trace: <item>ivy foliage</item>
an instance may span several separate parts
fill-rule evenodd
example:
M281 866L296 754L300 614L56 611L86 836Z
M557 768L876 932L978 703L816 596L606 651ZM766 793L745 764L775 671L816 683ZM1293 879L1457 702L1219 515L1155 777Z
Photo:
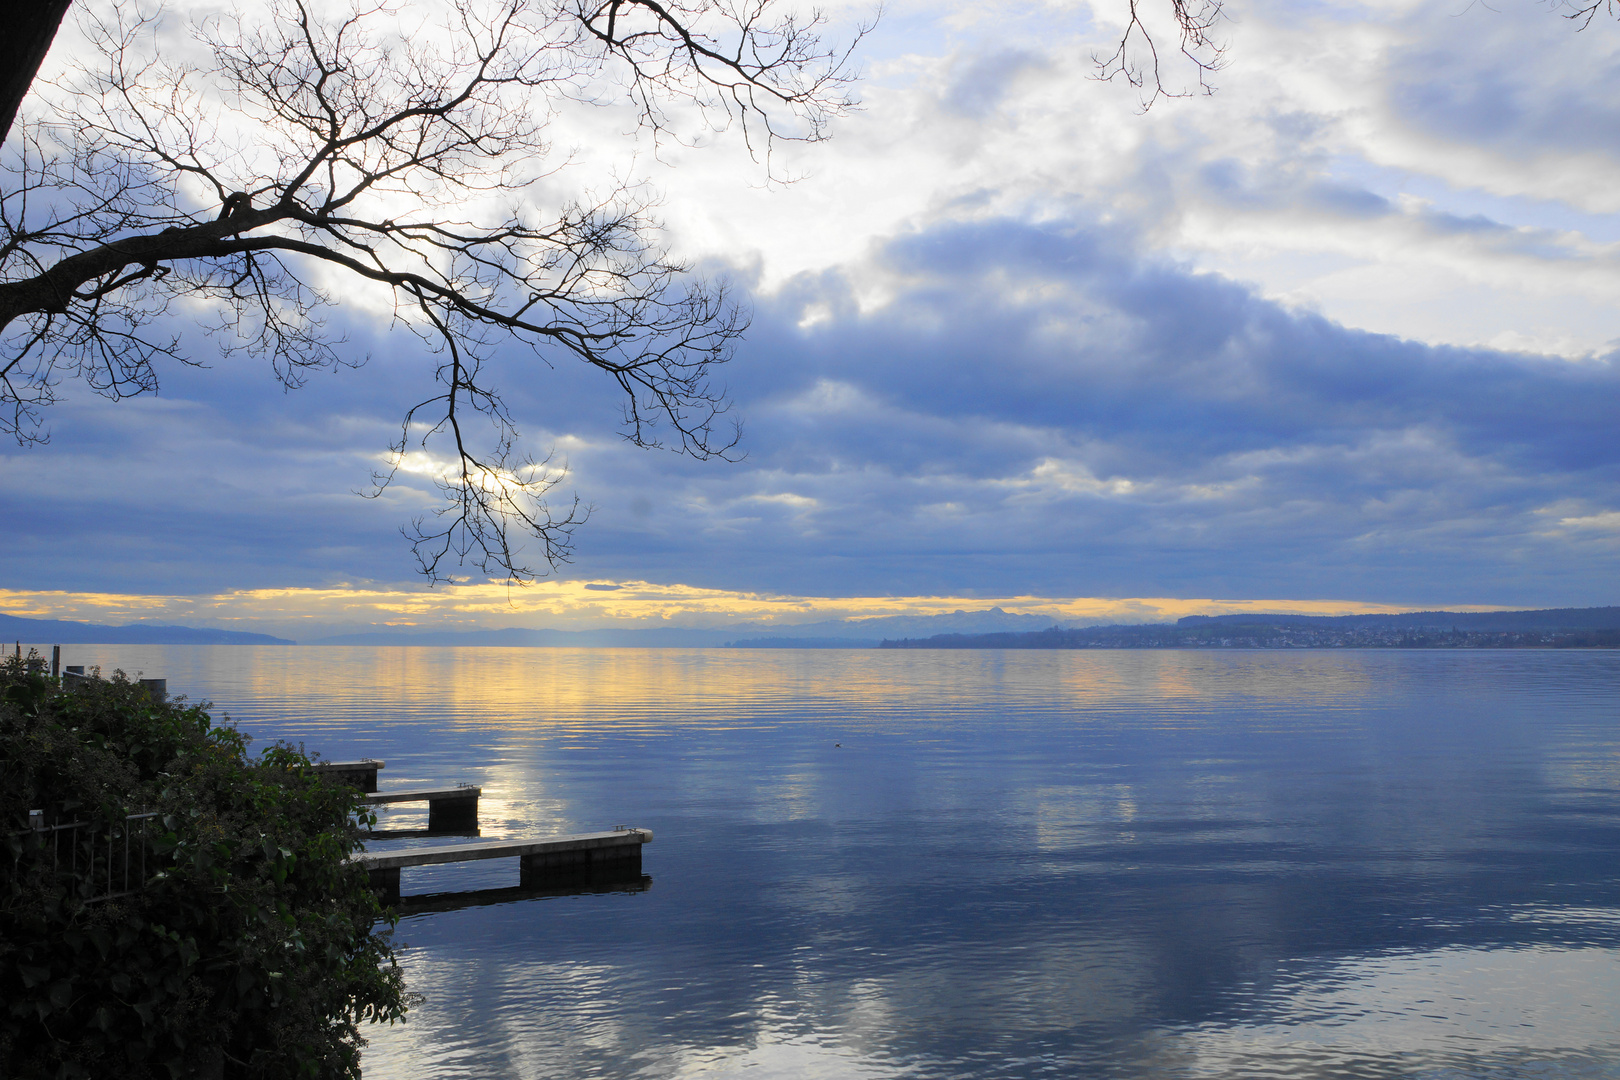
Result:
M381 910L363 869L347 861L369 816L356 789L321 777L301 749L277 743L250 757L245 736L227 724L215 725L204 705L156 701L122 674L57 683L38 661L13 656L0 669L0 1075L20 1077L358 1078L363 1024L402 1020L408 1003Z

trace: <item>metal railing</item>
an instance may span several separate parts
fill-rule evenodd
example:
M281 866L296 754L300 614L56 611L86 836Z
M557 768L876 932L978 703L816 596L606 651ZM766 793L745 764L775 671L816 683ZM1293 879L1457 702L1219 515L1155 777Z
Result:
M24 860L36 866L48 865L51 879L68 884L84 903L95 903L131 895L146 886L155 874L151 849L154 837L151 822L162 815L152 811L124 815L121 819L46 824L43 811L36 810L29 813L29 829L11 833L13 856L13 873L24 872Z

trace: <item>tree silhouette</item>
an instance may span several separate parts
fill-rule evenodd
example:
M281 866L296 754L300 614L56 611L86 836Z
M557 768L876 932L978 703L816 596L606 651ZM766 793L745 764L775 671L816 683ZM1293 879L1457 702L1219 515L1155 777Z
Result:
M28 91L70 5L70 0L37 0L32 3L16 5L7 14L7 32L0 40L0 141L8 136L21 102Z
M409 410L377 491L424 451L446 501L405 530L427 578L445 581L458 565L521 583L567 560L581 506L554 513L544 498L561 473L519 452L513 419L488 373L494 349L516 339L543 365L573 359L603 371L622 391L625 436L639 446L666 446L700 457L724 456L737 442L724 397L709 380L747 323L722 286L699 281L659 249L647 199L631 185L595 198L557 199L559 162L546 137L554 110L565 103L629 104L654 139L671 139L674 123L736 128L768 169L778 139L820 140L830 119L849 107L847 55L819 40L819 18L775 14L772 0L447 0L404 7L357 6L334 18L302 0L274 0L262 17L216 17L191 28L208 61L178 64L155 55L155 16L120 8L87 24L96 59L39 95L44 105L13 141L0 211L0 427L24 442L42 438L41 414L65 376L116 398L155 389L160 361L188 361L162 316L183 312L215 334L225 350L266 356L285 385L300 386L310 370L348 362L321 322L336 293L370 289L392 298L395 317L438 351L437 391ZM540 541L539 562L524 561L523 534Z

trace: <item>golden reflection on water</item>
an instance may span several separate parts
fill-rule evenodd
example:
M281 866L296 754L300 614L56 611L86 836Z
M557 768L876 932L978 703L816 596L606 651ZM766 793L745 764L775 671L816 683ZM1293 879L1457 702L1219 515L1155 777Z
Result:
M1182 716L1195 723L1212 694L1244 698L1259 706L1291 704L1319 708L1363 702L1369 689L1393 674L1379 654L1166 650L1105 651L473 648L69 645L63 663L84 663L169 678L171 692L187 692L189 679L228 689L241 702L295 700L310 710L311 724L359 705L398 704L411 715L429 712L485 725L521 724L565 728L581 724L703 724L725 730L752 710L766 712L781 702L842 704L859 717L896 698L943 707L983 702L988 694L1018 700L1061 700L1074 707L1107 710L1148 701L1190 707Z
M357 713L387 708L403 723L426 716L496 732L504 728L588 732L609 725L622 734L698 726L720 731L756 724L788 705L841 710L855 727L883 720L886 703L901 700L948 715L993 700L1066 708L1075 723L1085 724L1088 711L1111 713L1153 702L1161 723L1199 724L1212 698L1248 701L1260 710L1289 706L1316 709L1352 706L1399 674L1378 655L1269 652L1111 651L757 650L204 646L67 646L65 663L97 664L169 679L171 692L198 694L199 684L236 712L265 705L287 719L299 717L311 737Z
M1611 811L1619 774L1612 728L1616 657L1383 653L439 649L77 646L65 662L121 666L221 700L252 729L301 740L329 755L389 758L385 785L473 778L485 786L480 822L489 837L617 823L583 818L620 805L658 805L674 824L647 853L652 892L629 898L586 897L424 917L402 925L408 978L430 1003L405 1027L370 1032L372 1077L1021 1077L1046 1072L1151 1077L1486 1075L1611 1076L1620 1054L1620 962L1606 881L1613 835L1534 817L1554 802ZM1404 933L1424 920L1513 927L1508 946L1384 947L1390 911ZM1481 882L1502 893L1571 884L1570 905L1481 912ZM1227 1013L1175 1012L1174 992L1213 988ZM1514 694L1532 695L1530 712L1489 711ZM1059 1038L1084 1061L1039 1058ZM620 946L652 921L642 952Z

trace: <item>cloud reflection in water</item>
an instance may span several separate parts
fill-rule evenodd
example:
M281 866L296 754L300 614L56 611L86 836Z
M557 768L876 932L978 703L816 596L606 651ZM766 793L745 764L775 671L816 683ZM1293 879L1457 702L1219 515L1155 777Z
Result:
M1255 1017L1236 1024L1204 1024L1175 1033L1166 1054L1184 1060L1177 1069L1188 1076L1279 1076L1300 1077L1360 1075L1613 1077L1620 1051L1620 949L1531 947L1508 949L1451 948L1348 959L1303 970L1254 1002Z
M1613 1076L1618 1066L1620 793L1613 765L1620 654L1609 652L888 653L795 651L115 649L82 660L142 668L224 703L259 737L293 737L338 756L386 757L385 784L461 778L486 785L491 836L580 831L626 822L653 828L649 891L541 899L408 917L399 928L409 981L427 1000L406 1026L372 1032L366 1069L381 1077L609 1078L784 1075L996 1080L1039 1076L1164 1077ZM450 867L405 891L509 884Z

